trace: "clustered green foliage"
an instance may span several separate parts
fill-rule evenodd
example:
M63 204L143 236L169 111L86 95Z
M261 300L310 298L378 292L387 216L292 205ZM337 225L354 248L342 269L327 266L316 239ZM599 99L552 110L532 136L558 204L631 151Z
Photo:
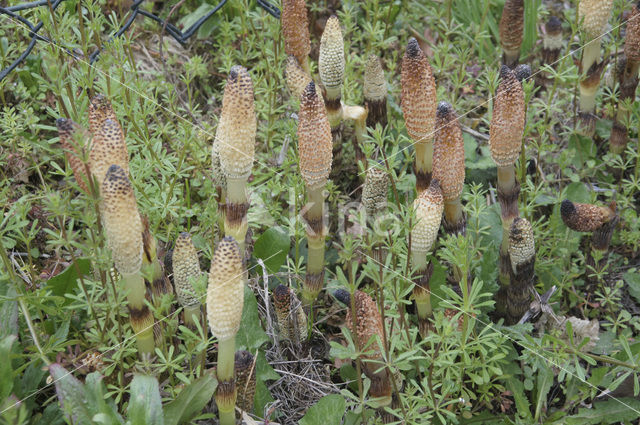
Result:
M495 201L495 167L486 141L502 53L497 35L503 0L373 1L309 2L312 29L334 12L339 18L345 39L346 66L343 99L346 104L361 104L364 66L371 53L381 57L388 83L389 125L372 129L361 149L372 165L382 162L391 176L388 211L371 224L353 207L360 181L348 130L326 191L331 239L326 254L326 293L338 288L367 291L379 304L386 325L382 364L395 379L393 404L383 411L409 423L610 423L640 417L639 389L640 227L640 103L629 104L629 143L623 155L610 154L607 143L620 94L612 70L623 43L621 20L629 2L615 0L609 33L602 38L602 55L611 61L597 96L596 136L587 139L575 133L580 28L574 2L525 1L525 30L520 59L546 78L542 88L533 79L524 82L527 111L523 153L516 166L521 188L519 212L532 223L536 245L536 290L541 293L556 285L551 307L559 315L601 321L599 340L591 350L558 329L539 333L529 324L506 327L492 320L501 234L500 207ZM90 423L98 418L104 423L175 424L215 419L209 402L217 384L210 371L215 362L214 338L198 322L195 329L183 326L170 293L150 309L163 324L168 346L155 350L155 357L139 360L122 290L118 290L98 217L97 200L80 192L58 144L55 119L66 116L85 126L89 99L98 92L108 96L127 137L132 182L140 211L149 218L151 232L166 251L182 231L189 231L206 270L222 231L209 155L226 77L233 64L248 68L254 85L258 126L248 219L254 243L242 322L235 346L257 355L255 416L275 421L291 417L286 400L272 406L268 383L287 377L271 368L265 355L274 342L267 334L264 297L256 297L257 288L293 285L305 274L305 228L299 214L304 205L304 185L299 175L296 152L297 100L291 98L282 73L286 62L279 23L250 0L229 1L184 48L160 32L155 22L139 19L123 37L104 43L126 18L112 2L67 0L52 14L46 7L20 13L44 21L43 34L87 58L98 46L105 49L92 67L85 59L74 60L57 45L40 42L27 60L0 85L0 423ZM439 100L451 102L464 129L466 176L463 202L467 218L466 236L440 237L432 262L433 330L423 339L411 310L412 275L408 257L415 188L411 142L404 127L400 105L400 62L408 37L420 40L434 70ZM321 295L308 333L329 336L331 349L323 360L338 391L302 407L300 424L381 423L382 415L366 396L370 384L356 360L362 356L348 331L337 329L333 298ZM605 268L596 271L595 285L586 283L588 253L582 236L563 225L559 207L565 197L575 202L617 203L620 219ZM558 63L541 68L537 29L552 14L562 19L565 42ZM29 43L28 29L0 14L0 69L16 59ZM213 5L186 0L169 18L188 27ZM451 263L460 267L462 295L445 282ZM311 72L316 75L320 30L312 34ZM373 245L388 252L383 265L369 254ZM196 294L204 301L206 282L193 280ZM159 10L165 18L178 2L169 2ZM604 388L613 391L616 399L597 397Z

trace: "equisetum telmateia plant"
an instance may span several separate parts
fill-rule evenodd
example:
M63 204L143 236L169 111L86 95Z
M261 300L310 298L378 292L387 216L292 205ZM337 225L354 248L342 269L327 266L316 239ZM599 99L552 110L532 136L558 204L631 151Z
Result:
M578 5L578 16L581 22L584 35L584 43L580 68L583 78L580 82L579 119L577 130L584 136L592 136L595 131L595 115L596 97L604 62L599 63L600 57L601 38L604 34L612 10L613 0L581 0Z
M516 66L519 59L521 46L523 38L524 16L524 0L506 0L504 6L499 26L500 36L500 43L503 49L503 63L511 68Z
M620 70L617 77L620 89L620 94L617 113L612 127L610 139L610 151L615 154L622 154L626 148L628 139L627 129L630 113L630 109L626 102L634 103L635 95L638 84L638 73L640 66L640 14L639 5L635 3L627 21L624 50L624 57L619 59L618 66Z
M240 350L235 353L235 369L237 396L236 405L240 410L252 413L253 411L256 386L256 359L251 353L245 350Z
M88 182L87 177L88 165L83 160L85 153L85 142L87 135L84 131L81 126L69 119L60 118L55 122L59 133L60 143L64 150L66 159L70 166L76 181L81 190L86 193L90 193L87 186Z
M207 320L212 333L218 339L218 358L216 372L218 383L215 395L221 425L230 425L235 424L235 412L236 390L234 370L235 358L235 339L240 326L243 307L245 276L243 257L238 244L233 237L227 236L219 242L212 259L207 291Z
M366 126L374 128L379 122L383 128L387 125L387 87L383 69L379 58L375 55L370 55L367 61L364 74L363 95L365 108L367 113Z
M362 106L347 105L342 102L342 91L345 70L344 41L338 18L334 15L327 20L320 42L318 65L319 76L325 92L324 101L327 113L327 117L334 137L334 149L339 150L341 138L337 136L342 121L348 120L353 121L354 128L356 160L361 163L365 160L360 147L365 138L367 111Z
M387 210L387 196L389 185L389 177L386 170L379 166L370 166L366 174L361 197L362 203L366 213L367 226L370 231L368 234L371 242L371 255L374 260L380 264L384 264L386 257L386 250L383 245L382 240L384 236L379 234L383 230L377 228L377 219Z
M446 232L452 234L464 234L466 229L466 220L461 201L461 195L464 187L465 171L464 144L458 118L451 104L443 101L438 104L436 115L435 130L435 138L433 158L433 179L437 179L444 199L444 215L443 226Z
M594 277L598 272L602 271L607 261L607 256L611 239L615 228L619 220L619 216L617 215L615 203L608 207L582 203L575 203L567 199L562 201L560 210L563 221L570 229L580 232L592 232L591 241L591 248L587 253L587 265L586 276L588 281L594 283L598 280Z
M273 292L273 299L280 338L298 343L306 341L307 331L307 318L302 308L302 305L291 289L284 285L278 285Z
M102 203L102 219L108 247L112 250L112 257L116 267L121 276L127 296L131 324L135 333L138 349L142 354L153 353L155 347L153 331L154 317L145 302L146 288L141 271L143 250L142 233L142 226L132 186L124 170L118 165L111 165L106 173L101 187Z
M500 73L500 80L494 100L493 113L490 126L490 137L489 142L491 155L497 166L497 194L501 209L501 215L503 227L503 235L499 260L499 280L501 287L496 308L504 313L508 285L511 279L511 267L508 250L510 229L514 219L519 216L518 201L521 186L517 180L515 164L520 155L525 123L525 102L522 87L514 72L506 66L502 66Z
M172 262L174 283L177 300L184 310L184 324L195 329L195 324L201 321L201 303L197 295L193 286L194 280L198 279L202 274L200 267L197 253L189 233L182 232L176 240L172 256Z
M375 301L367 294L357 289L352 296L345 290L341 289L334 292L334 297L347 306L347 312L345 320L345 325L352 334L358 351L365 353L360 356L363 372L371 381L371 386L368 393L375 399L378 406L383 406L391 404L392 388L391 381L388 369L384 366L381 346L384 342L383 323Z
M415 38L410 38L402 62L401 84L402 88L401 97L401 105L407 131L414 144L415 150L415 157L414 170L416 177L416 184L418 192L425 190L430 184L433 162L433 144L437 102L436 97L436 87L433 73L426 57Z
M240 66L233 66L230 71L225 88L223 98L223 105L214 143L220 162L220 166L226 181L225 234L234 238L238 243L244 257L245 239L248 228L247 213L249 206L247 187L247 181L250 175L254 159L257 124L252 81L246 69Z
M281 25L285 50L286 54L294 57L299 65L306 74L310 74L308 58L310 51L310 46L309 27L307 15L306 0L285 0L282 2Z
M325 196L324 192L331 168L332 158L332 143L331 130L322 100L317 91L316 85L311 81L305 89L301 97L298 130L297 129L299 162L300 172L305 183L307 194L307 210L305 215L308 251L307 268L302 294L304 305L310 307L324 285L324 263L325 241L326 236L324 202Z
M530 304L531 295L534 285L535 247L533 231L530 222L524 218L516 217L512 222L509 232L508 241L508 251L511 267L511 279L507 291L507 306L506 310L508 323L513 324L517 323L529 308Z
M429 321L432 317L431 294L429 282L433 271L433 264L429 262L427 257L432 249L436 240L440 226L444 208L444 202L438 181L432 178L429 188L421 193L414 201L415 223L411 232L411 264L415 273L413 295L416 305L420 331L423 336L427 334L429 327Z

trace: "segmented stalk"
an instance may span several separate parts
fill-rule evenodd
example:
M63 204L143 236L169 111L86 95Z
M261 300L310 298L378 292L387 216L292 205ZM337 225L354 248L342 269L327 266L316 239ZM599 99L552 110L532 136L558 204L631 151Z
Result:
M313 302L322 288L324 281L324 257L326 230L324 223L324 190L331 169L332 155L332 145L331 130L323 103L317 92L315 84L311 81L303 92L301 99L298 132L298 148L300 172L305 183L307 192L307 202L305 215L308 249L307 270L302 292L303 300L306 306L310 306Z
M402 62L401 87L402 85L401 104L407 131L415 146L415 156L414 171L416 175L417 192L421 192L427 188L431 179L433 156L433 143L437 104L435 80L431 68L425 55L415 38L410 38Z
M233 237L227 236L217 245L211 264L207 293L207 318L212 333L218 340L218 361L216 369L218 384L215 395L216 403L218 407L220 421L221 425L230 425L235 424L235 413L236 392L234 371L235 355L235 338L240 326L243 307L245 276L243 257L238 244Z
M142 233L142 226L132 186L124 170L119 165L111 165L107 171L101 189L102 199L102 218L108 246L111 250L113 259L117 270L122 276L122 280L127 296L131 324L136 336L139 353L153 353L155 345L153 331L154 320L151 312L145 302L146 288L141 271L143 250Z
M225 235L234 237L239 244L241 252L245 252L245 239L248 228L247 213L249 207L247 189L247 180L250 175L254 159L256 130L257 124L252 80L246 69L240 66L233 66L230 71L223 97L223 107L218 125L215 144L219 157L221 169L225 176L227 185L225 216Z

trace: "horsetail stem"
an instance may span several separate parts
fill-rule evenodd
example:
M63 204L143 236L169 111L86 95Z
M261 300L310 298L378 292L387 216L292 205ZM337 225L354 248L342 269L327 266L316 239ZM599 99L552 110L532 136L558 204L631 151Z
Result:
M363 95L365 108L367 112L366 126L373 128L379 123L384 128L387 124L387 87L383 69L379 58L375 55L370 55L367 61L364 74Z
M516 178L515 164L520 154L525 123L525 110L524 93L514 71L503 65L500 72L501 79L494 100L494 107L490 127L490 149L492 157L497 166L497 191L500 204L503 229L503 234L499 260L499 281L502 288L506 288L510 281L510 271L511 267L508 252L510 227L514 219L519 216L518 201L520 186ZM497 303L498 311L503 312L506 300L506 290L502 289L498 296L501 301Z
M414 171L416 175L416 183L418 192L426 190L431 179L433 159L433 141L437 102L435 80L427 58L415 38L410 38L402 61L401 82L401 105L408 134L415 144L415 156Z
M145 302L146 288L141 271L143 250L142 235L142 226L132 186L124 170L118 165L111 165L106 173L101 189L102 197L102 217L108 246L111 250L115 265L122 278L127 296L131 324L136 336L138 349L142 354L153 353L155 345L153 331L154 318Z
M254 159L257 122L256 118L253 85L250 75L244 67L234 66L230 71L224 91L222 111L218 125L216 136L217 151L219 155L221 169L225 176L227 185L225 215L225 235L234 237L238 243L243 256L245 251L245 239L248 228L247 213L249 207L247 191L247 181L251 171Z
M427 260L427 256L433 247L439 231L444 208L444 202L438 181L432 178L429 188L423 192L414 200L414 209L416 217L416 221L411 233L411 261L415 277L413 295L416 305L418 316L420 332L425 337L429 327L429 321L432 317L431 295L429 283L434 266Z
M580 0L578 7L578 16L581 21L586 43L583 48L580 69L584 76L579 84L580 92L579 106L580 112L579 117L578 132L585 136L592 136L595 131L595 99L599 85L601 73L605 62L598 63L600 57L601 37L604 33L612 10L613 0Z
M201 272L197 253L189 233L183 231L176 240L172 256L173 275L176 293L179 304L184 308L184 324L191 328L195 328L196 323L201 321L201 305L193 286L193 281L201 276Z
M306 74L310 74L308 58L310 51L310 44L309 29L306 4L306 0L283 0L282 4L281 23L283 37L286 54L294 56L302 69Z
M236 398L235 375L234 377L235 338L240 326L243 307L245 276L243 257L238 244L233 237L227 236L221 240L216 249L211 264L207 293L207 318L212 333L218 340L218 361L216 371L218 382L215 398L219 412L220 424L225 425L236 424L234 411Z
M305 183L307 191L307 211L305 215L308 249L307 270L303 288L303 302L309 307L313 302L322 288L324 281L324 253L326 232L324 224L324 190L331 169L332 155L332 145L331 130L324 106L314 83L310 82L305 89L301 98L298 131L298 147L300 172Z
M533 232L531 225L527 219L516 217L513 221L510 228L508 252L512 269L511 281L507 291L507 324L517 324L529 308L531 296L534 284L535 246Z
M239 409L248 413L252 413L254 409L254 401L256 386L256 358L249 352L245 350L240 350L235 353L234 364L235 368L237 395L236 403Z
M60 118L56 120L56 124L58 131L61 145L64 150L65 156L71 168L76 181L81 190L86 193L90 193L87 186L88 181L85 164L83 160L84 156L84 152L86 148L88 136L82 128L76 123L69 119Z
M504 64L511 68L515 67L518 63L523 36L524 18L524 0L506 0L504 6L499 26L500 38L500 43L503 50L503 60Z

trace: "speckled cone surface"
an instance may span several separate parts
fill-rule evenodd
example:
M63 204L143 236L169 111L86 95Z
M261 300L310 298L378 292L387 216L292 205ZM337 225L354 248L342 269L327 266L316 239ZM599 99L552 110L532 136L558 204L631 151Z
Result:
M119 165L112 165L108 170L101 188L101 193L103 198L101 213L108 246L112 252L112 257L119 273L126 274L131 274L139 272L142 264L142 253L143 249L142 234L143 229L132 186L124 170Z
M427 142L433 139L436 110L437 105L435 80L431 68L425 55L414 37L408 41L407 48L402 60L401 83L401 105L405 122L408 133L414 142Z
M89 164L91 172L98 183L101 187L106 174L110 166L115 164L122 168L127 177L129 174L129 157L127 148L122 131L118 122L111 119L106 119L101 126L93 136L93 141L89 157Z
M294 56L290 55L287 59L285 73L288 87L294 97L299 100L305 88L312 80L310 76L303 70Z
M297 133L300 172L308 188L315 189L325 185L330 174L332 159L332 142L331 129L326 114L325 106L317 92L315 84L311 81L304 90L301 100L299 115L299 121Z
M533 231L532 227L529 221L523 218L515 218L512 224L509 235L509 243L508 250L514 272L517 272L517 268L521 265L531 261L535 256L535 245Z
M212 178L216 186L222 187L226 188L226 177L222 169L219 152L218 151L218 135L216 131L216 135L213 141L212 146L211 164L212 166Z
M625 40L624 52L627 59L636 62L640 62L640 11L638 8L638 4L635 4L629 16L627 22Z
M304 63L310 52L310 45L309 28L307 16L306 0L283 0L282 4L281 23L286 55L292 55L297 59L299 63Z
M182 307L199 305L200 302L195 293L192 283L193 280L201 275L198 256L189 233L182 232L176 240L172 258L173 274L176 293L178 301Z
M451 201L457 199L461 194L463 189L465 176L464 149L464 145L462 135L457 116L451 105L446 102L440 102L437 109L436 130L433 160L433 178L438 180L445 201Z
M423 252L430 251L437 237L441 222L444 206L444 200L437 180L432 180L428 189L422 192L419 197L415 199L414 203L415 217L416 222L411 234L411 238L412 250Z
M519 51L522 43L524 22L524 0L506 0L504 6L499 26L500 36L500 41L502 48L506 51Z
M76 123L69 119L60 118L55 122L58 130L61 145L65 152L65 156L73 172L75 178L78 185L84 192L89 192L86 184L87 176L85 166L77 151L76 146L80 145L80 147L86 146L87 133Z
M302 305L290 288L283 285L278 285L273 292L273 298L277 321L280 332L280 336L285 339L294 340L297 334L299 341L305 341L307 334L307 319L302 308ZM297 323L294 325L294 318Z
M375 301L367 294L361 291L357 290L353 293L354 299L356 319L355 321L356 329L353 329L353 321L350 306L347 306L347 314L345 320L345 325L354 335L357 348L361 350L367 347L365 351L372 353L361 358L365 359L378 359L382 356L379 348L379 344L374 340L367 346L368 343L372 336L377 335L382 343L383 339L383 324Z
M502 66L500 73L500 80L494 100L493 112L490 127L490 138L489 142L491 155L496 164L502 167L515 164L520 154L525 122L525 107L524 94L521 84L516 77L515 73L506 66Z
M331 16L327 21L321 39L318 63L318 67L320 78L327 92L327 99L332 99L339 98L342 85L344 78L345 66L344 45L342 33L337 16Z
M222 341L232 338L238 332L243 308L244 288L244 271L242 259L237 242L231 237L225 237L218 245L214 254L209 275L207 294L207 304L206 308L208 321L212 334Z
M376 167L370 167L367 171L362 193L362 202L368 215L379 213L387 207L387 196L389 184L389 178L386 170Z
M578 8L578 16L582 23L582 27L589 38L593 39L604 34L609 19L612 11L613 0L580 0Z
M386 98L387 90L384 74L379 58L375 55L370 55L365 66L363 90L364 98L370 100L381 100Z
M222 111L218 125L215 143L218 150L222 170L227 179L246 179L250 175L254 159L256 130L257 124L255 110L253 87L252 81L246 69L240 66L233 66L230 71L224 91Z
M561 204L561 216L564 222L570 229L581 232L592 232L611 220L615 217L615 212L607 207L590 204L580 203L574 203L568 200L564 200Z
M90 100L89 107L89 130L94 137L102 127L105 121L109 119L117 123L117 118L110 102L103 94L97 94Z

